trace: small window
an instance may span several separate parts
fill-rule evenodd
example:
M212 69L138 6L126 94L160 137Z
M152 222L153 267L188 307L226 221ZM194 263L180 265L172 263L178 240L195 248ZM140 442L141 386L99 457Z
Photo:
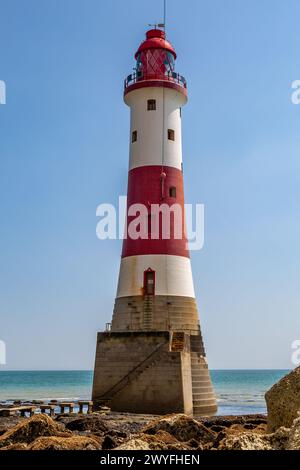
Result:
M147 102L147 110L150 111L156 110L156 100L153 99L149 99Z
M132 143L136 142L137 140L137 131L136 130L132 132Z
M175 131L171 129L168 129L168 140L175 141Z
M169 190L169 197L174 198L176 198L176 187L170 187Z
M180 119L182 116L182 108L180 106Z

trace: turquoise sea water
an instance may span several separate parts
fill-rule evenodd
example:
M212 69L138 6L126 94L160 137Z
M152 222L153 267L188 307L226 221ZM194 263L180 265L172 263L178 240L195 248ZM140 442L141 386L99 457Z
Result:
M92 380L93 376L92 371L0 371L0 401L4 402L19 399L25 400L40 399L48 400L53 399L69 399L73 400L80 399L89 399L91 395ZM214 370L210 372L217 396L219 409L217 414L231 414L262 413L266 412L264 393L275 383L289 371L283 370Z

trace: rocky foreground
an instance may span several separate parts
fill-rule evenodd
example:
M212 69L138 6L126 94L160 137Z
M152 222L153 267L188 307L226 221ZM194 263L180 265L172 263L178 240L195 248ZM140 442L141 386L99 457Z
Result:
M144 415L134 415L111 413L107 415L94 413L90 415L72 416L60 415L54 420L48 416L42 414L36 415L31 418L0 418L0 450L113 450L188 450L278 450L289 449L300 450L300 418L296 419L290 429L281 427L272 433L267 433L267 419L265 415L231 416L208 418L198 421L181 414L172 415L155 418Z
M0 417L0 451L7 450L149 450L199 450L300 450L300 368L297 368L268 391L266 396L268 415L225 416L195 419L182 414L176 414L165 416L139 415L120 413L93 413L89 415L67 414L58 415L53 419L44 414L37 414L30 418L10 417Z

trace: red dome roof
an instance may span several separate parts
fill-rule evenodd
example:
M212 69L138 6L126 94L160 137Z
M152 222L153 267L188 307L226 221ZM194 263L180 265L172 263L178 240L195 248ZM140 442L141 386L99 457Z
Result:
M175 51L173 47L165 38L165 33L163 30L157 29L151 29L153 30L149 30L146 34L146 38L148 38L143 42L142 43L139 48L135 55L136 60L138 55L141 51L143 51L149 49L163 49L167 50L173 54L175 59L176 59L177 56Z

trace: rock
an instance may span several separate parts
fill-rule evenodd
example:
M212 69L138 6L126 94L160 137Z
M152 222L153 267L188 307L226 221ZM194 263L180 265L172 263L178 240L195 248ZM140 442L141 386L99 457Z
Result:
M99 407L97 411L101 414L107 414L111 412L111 409L109 407L105 406L100 406L102 407Z
M199 443L196 439L192 439L187 442L186 441L186 446L192 449L198 449L199 447Z
M141 433L134 436L130 439L117 447L113 450L184 450L199 449L199 443L195 439L191 439L188 443L180 442L172 435L165 431L160 430L155 434L149 434Z
M9 451L13 451L28 450L28 445L24 443L16 443L18 444L14 444L0 448L0 451L4 451L8 450Z
M0 437L0 448L8 446L17 443L31 443L37 438L41 436L56 436L67 437L71 435L70 431L64 429L64 427L54 421L48 416L43 414L39 414L32 417L28 419L25 419L20 422L14 427L10 429L1 436Z
M290 429L282 427L272 434L266 436L269 440L271 447L275 450L285 450L287 447L288 442L290 434Z
M109 427L104 423L100 415L93 414L91 415L83 415L80 417L71 418L71 419L60 420L60 422L64 422L66 428L72 431L86 431L95 432L104 434L109 431Z
M28 450L36 450L40 451L43 450L49 451L66 450L99 450L100 446L98 441L89 437L78 436L68 437L67 438L61 437L56 437L53 436L49 437L41 437L37 439L29 446L28 445Z
M185 442L195 439L199 443L204 444L215 440L216 434L212 431L207 428L201 423L197 421L192 418L182 414L176 414L174 415L170 415L160 419L150 422L143 430L144 433L153 435L160 431L165 431L175 437L178 441Z
M215 443L214 447L220 450L283 450L286 448L289 437L290 430L286 428L279 428L275 433L267 434L261 432L249 431L246 432L236 427L234 430L227 429L227 433L220 433ZM218 441L218 446L215 445Z
M188 450L198 448L199 444L195 439L191 439L190 441L186 442L180 442L172 435L165 431L160 430L154 435L147 434L143 434L143 439L149 443L150 449L155 450Z
M222 440L217 450L240 450L238 451L245 450L272 450L271 444L267 438L258 434L252 433L246 432L248 433L244 433L237 435L233 435L229 436Z
M114 449L123 443L124 439L119 439L115 436L113 436L109 434L106 434L102 443L102 449L105 450L110 450Z
M286 450L300 450L300 417L298 417L293 423L291 430L290 428L290 433L286 448Z
M172 435L165 431L159 430L155 436L156 439L166 444L171 446L174 445L178 445L179 443L179 441Z
M12 416L8 417L1 417L0 420L0 436L2 435L10 429L17 425L19 422L23 420L23 418L21 418L18 416Z
M233 424L232 426L228 427L224 427L217 435L212 447L217 450L222 441L229 439L230 442L233 437L238 437L246 433L247 431L250 435L249 430L245 429L245 424ZM266 424L261 424L252 430L251 434L261 434L265 435L266 433Z
M224 426L218 425L214 425L209 428L209 429L213 431L213 432L220 433L221 431L225 431L227 428Z
M130 440L116 448L114 449L117 450L151 450L149 443L141 439L137 438L134 438Z
M262 425L267 423L267 416L262 414L256 414L252 415L245 415L217 416L205 417L198 420L206 427L213 430L215 426L226 428L228 428L234 425L239 425L243 427L247 425L253 425L257 426Z
M265 395L268 412L268 431L273 432L280 427L291 428L293 422L297 417L297 412L300 411L300 366L284 377L269 390Z

